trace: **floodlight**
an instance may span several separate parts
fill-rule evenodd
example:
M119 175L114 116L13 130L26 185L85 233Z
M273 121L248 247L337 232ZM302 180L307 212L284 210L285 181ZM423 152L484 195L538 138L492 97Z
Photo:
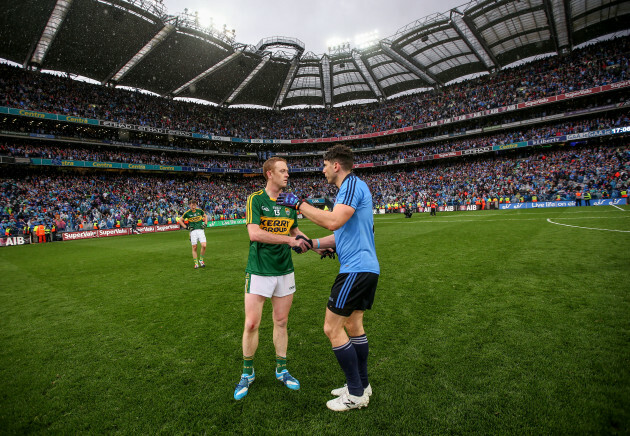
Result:
M328 40L326 45L327 45L330 51L340 48L344 44L345 40L341 38L337 37L335 37Z
M379 36L378 34L378 30L374 30L369 32L363 33L355 36L354 40L355 42L355 46L360 49L363 49L371 46L377 44Z

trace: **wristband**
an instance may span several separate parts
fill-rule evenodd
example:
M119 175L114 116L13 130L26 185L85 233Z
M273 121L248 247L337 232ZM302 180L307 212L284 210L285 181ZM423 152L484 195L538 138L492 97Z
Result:
M320 242L318 238L317 240L317 249L321 248L320 247Z

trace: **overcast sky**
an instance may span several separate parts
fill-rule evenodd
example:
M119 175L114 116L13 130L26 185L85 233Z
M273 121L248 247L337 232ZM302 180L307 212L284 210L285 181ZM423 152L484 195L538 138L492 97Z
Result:
M282 36L298 38L305 44L306 50L319 55L327 52L327 42L333 38L347 39L353 41L356 35L378 30L380 39L393 35L398 29L416 20L437 12L444 13L453 8L469 2L469 0L280 0L225 0L221 1L201 0L163 0L168 14L175 15L183 12L186 7L190 13L199 12L200 23L208 25L211 16L216 28L222 28L225 23L229 29L236 29L236 42L255 45L263 38L273 36Z

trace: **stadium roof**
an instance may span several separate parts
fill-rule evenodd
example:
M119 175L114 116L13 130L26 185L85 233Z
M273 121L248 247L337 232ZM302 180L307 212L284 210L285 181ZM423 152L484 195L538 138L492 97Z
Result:
M382 100L402 92L441 86L450 81L475 73L491 72L527 57L551 53L564 54L577 45L602 35L629 28L630 0L474 0L444 13L435 13L404 26L392 36L376 42L366 49L356 49L344 44L324 56L306 52L304 45L299 39L278 36L264 39L255 46L237 43L228 29L218 30L200 27L196 16L185 13L177 16L167 15L160 0L0 0L3 12L0 16L0 57L23 65L61 71L91 78L105 84L123 85L147 90L165 96L198 98L224 105L256 105L278 108L300 105L331 106L350 101L368 99Z

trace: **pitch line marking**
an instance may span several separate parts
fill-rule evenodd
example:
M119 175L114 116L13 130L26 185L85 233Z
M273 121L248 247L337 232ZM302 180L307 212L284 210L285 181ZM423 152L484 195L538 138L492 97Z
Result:
M558 225L576 228L594 230L618 232L630 233L630 231L624 230L605 229L599 228L593 228L564 224L555 222L548 218L547 222Z
M504 211L471 211L466 213L467 216L477 218L483 217L488 218L492 217L503 216ZM617 214L617 212L610 210L599 210L587 209L589 210L577 211L568 211L563 214L566 215L571 214L580 215L586 213L609 214ZM391 213L393 214L374 214L380 221L389 220L397 220L400 214ZM551 209L530 209L530 211L535 211L541 214L548 212ZM519 216L526 215L516 209L512 215ZM435 218L442 219L455 216L455 215L446 216L442 215ZM626 210L614 205L610 205L625 212ZM427 213L414 212L414 214L424 215ZM576 218L563 218L564 219L578 219ZM531 215L535 216L537 214L533 213ZM545 218L543 216L537 219Z
M497 219L470 219L473 217L458 219L446 219L450 217L439 218L435 221L431 220L424 220L420 221L416 220L405 221L379 220L374 224L421 224L444 223L452 223L491 222L518 221L535 221L543 219L545 217L519 218ZM562 219L567 220L594 219L629 219L630 216L618 216L612 217L591 216L581 217L562 217Z

